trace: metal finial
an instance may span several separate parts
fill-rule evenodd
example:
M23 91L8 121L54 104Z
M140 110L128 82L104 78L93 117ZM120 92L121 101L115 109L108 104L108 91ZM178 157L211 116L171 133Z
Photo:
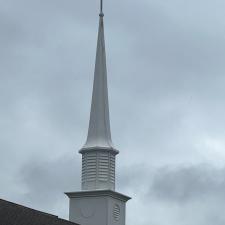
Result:
M99 16L102 17L104 16L103 9L103 0L100 0L100 12Z

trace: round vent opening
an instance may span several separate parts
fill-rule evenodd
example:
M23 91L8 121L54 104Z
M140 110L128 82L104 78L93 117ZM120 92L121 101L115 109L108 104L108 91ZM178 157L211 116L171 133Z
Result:
M119 221L120 217L120 208L118 204L116 204L114 205L113 216L116 221Z

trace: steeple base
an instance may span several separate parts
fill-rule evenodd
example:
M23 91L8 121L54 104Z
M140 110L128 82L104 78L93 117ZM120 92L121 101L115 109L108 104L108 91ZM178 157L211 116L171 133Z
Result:
M121 194L110 190L98 190L94 191L86 191L67 193L65 194L70 198L69 221L77 223L81 225L125 225L126 202L131 198L127 196Z

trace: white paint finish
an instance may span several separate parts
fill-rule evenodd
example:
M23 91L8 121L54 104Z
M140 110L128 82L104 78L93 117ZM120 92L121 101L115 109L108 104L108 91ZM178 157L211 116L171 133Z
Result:
M125 217L126 203L120 200L116 199L110 197L108 203L108 224L111 225L125 225ZM114 211L115 205L118 205L120 209L120 211L119 220L116 220L114 216Z
M83 225L106 225L107 223L107 216L106 218L107 212L107 197L84 197L82 198L74 198L70 199L70 203L69 220L76 223Z
M126 201L130 199L130 198L121 194L111 191L91 191L89 192L83 192L67 193L70 199L70 206L69 217L70 221L83 225L125 225L125 213ZM119 216L117 221L114 215L114 210L115 206L119 206Z
M87 152L82 154L82 190L99 190L106 189L115 190L115 155L108 151L90 151L90 150Z
M106 56L105 50L104 29L103 16L100 16L99 23L98 39L97 46L96 58L94 78L91 109L88 134L87 140L83 148L85 149L87 148L100 147L109 148L113 149L113 144L112 144L110 127L109 112L108 96L107 79Z
M119 153L113 146L111 138L108 97L107 78L106 58L105 47L104 33L103 14L100 14L96 58L93 89L91 109L88 134L86 143L80 151L82 155L82 190L98 190L102 189L109 190L115 190L115 155Z

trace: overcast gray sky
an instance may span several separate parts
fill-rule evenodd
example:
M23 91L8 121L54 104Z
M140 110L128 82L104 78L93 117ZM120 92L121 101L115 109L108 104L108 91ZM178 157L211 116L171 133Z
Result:
M225 205L225 79L225 0L151 0L133 1L105 0L104 6L110 109L113 144L120 150L117 160L117 190L132 197L127 206L127 225L225 225L224 209ZM81 158L78 151L85 142L88 125L97 37L99 0L0 0L0 193L0 198L23 204L30 207L68 218L68 200L62 192L79 190Z

